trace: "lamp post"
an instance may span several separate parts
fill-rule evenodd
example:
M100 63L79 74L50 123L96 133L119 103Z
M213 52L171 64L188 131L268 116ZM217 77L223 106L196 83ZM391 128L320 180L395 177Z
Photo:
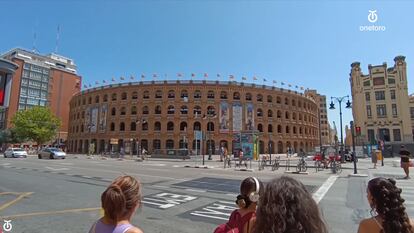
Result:
M204 115L203 120L207 119L207 127L208 135L207 133L208 138L207 142L209 142L208 151L209 155L208 160L212 160L211 142L211 134L210 136L211 130L211 125L210 123L211 119L214 119L218 116L215 113L209 112L208 111L207 115ZM204 163L204 155L203 157L203 165Z
M340 144L341 152L341 162L344 162L344 153L343 142L343 138L342 119L342 100L343 102L346 98L347 99L346 106L346 108L351 108L351 103L349 100L349 95L345 95L347 96L337 97L331 97L330 111L335 109L335 106L334 101L336 101L339 103L340 117L340 124L341 142L341 146Z

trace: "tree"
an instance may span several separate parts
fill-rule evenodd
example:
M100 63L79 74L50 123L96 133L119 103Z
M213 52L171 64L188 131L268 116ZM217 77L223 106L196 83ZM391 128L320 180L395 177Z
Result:
M10 129L1 130L0 133L0 144L6 143L11 143L11 144L24 142L27 139L19 137L16 133L14 128L10 128Z
M23 138L34 141L40 146L49 141L53 139L57 132L62 122L53 114L49 108L38 106L40 107L34 107L30 109L17 112L13 118L12 117L13 130L18 138Z

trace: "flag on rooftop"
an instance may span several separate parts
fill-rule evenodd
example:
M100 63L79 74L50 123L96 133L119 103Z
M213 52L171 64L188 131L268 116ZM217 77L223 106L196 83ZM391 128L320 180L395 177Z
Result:
M115 82L116 81L114 77L112 78L112 82Z
M122 76L121 75L120 80L124 80L124 77Z
M191 77L195 77L196 75L193 73L191 73Z
M242 77L242 80L247 80L247 78L246 77Z
M273 82L273 84L276 84L277 83L274 79Z
M159 76L157 74L153 74L153 78L157 78Z
M98 85L100 83L97 81L95 81L95 85Z
M91 83L90 85L89 83L89 87L92 87Z
M257 77L255 76L254 75L253 80L257 80Z
M177 73L178 78L179 77L183 77L182 73Z
M288 83L288 87L291 87L293 85L289 84Z
M204 78L208 78L208 73L204 73Z
M217 74L217 77L220 78L222 76L219 74Z
M141 74L141 79L144 79L145 77L145 75L143 74Z
M296 84L295 86L296 90L298 87Z
M281 82L281 85L285 85L285 83L283 82Z
M84 84L84 88L87 88L89 86L85 85Z
M304 90L304 87L300 87L300 90Z
M106 82L106 80L101 81L105 84Z
M132 74L130 77L131 80L134 80L135 78Z
M265 78L263 78L263 81L266 82L268 80Z
M234 80L234 75L229 75L229 79L232 80Z

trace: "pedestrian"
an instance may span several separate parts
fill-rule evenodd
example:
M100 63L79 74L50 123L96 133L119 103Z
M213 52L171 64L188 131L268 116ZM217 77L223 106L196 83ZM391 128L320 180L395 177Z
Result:
M222 146L220 152L220 162L223 162L224 152L224 146Z
M404 145L401 145L399 155L400 153L401 161L401 167L402 167L404 171L406 176L405 175L404 179L410 179L409 173L410 161L410 152L406 149Z
M288 176L282 176L282 177L271 180L266 186L263 193L260 196L256 213L256 220L253 233L286 233L295 232L318 233L327 233L328 231L317 204L312 197L312 196L302 183Z
M131 219L141 204L142 199L141 192L141 183L131 176L122 176L115 179L105 191L101 194L101 202L104 212L104 216L93 224L88 233L143 233L140 229L131 224Z
M376 149L372 149L371 158L371 160L373 164L373 169L376 169L377 167L378 156L377 155L377 151Z
M242 181L240 188L240 194L236 197L236 202L238 209L234 210L231 214L228 222L224 224L220 225L215 229L214 233L223 233L232 232L247 233L251 233L254 227L256 219L256 212L257 204L263 191L263 184L255 177L248 177Z
M414 233L414 225L412 220L411 222L406 212L406 208L404 205L405 200L401 196L401 189L396 186L396 181L392 179L387 179L382 177L379 177L372 179L368 182L367 193L367 197L371 210L372 217L362 220L359 225L358 233Z

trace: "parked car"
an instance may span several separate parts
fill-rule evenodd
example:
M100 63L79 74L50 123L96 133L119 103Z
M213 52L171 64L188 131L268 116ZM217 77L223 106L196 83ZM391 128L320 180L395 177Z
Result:
M40 159L45 158L53 159L57 159L62 158L60 159L65 159L66 155L67 154L58 148L48 147L50 148L45 148L40 151L38 155L39 160Z
M4 158L17 158L21 157L25 158L29 155L27 153L24 149L18 148L8 148L4 153Z

